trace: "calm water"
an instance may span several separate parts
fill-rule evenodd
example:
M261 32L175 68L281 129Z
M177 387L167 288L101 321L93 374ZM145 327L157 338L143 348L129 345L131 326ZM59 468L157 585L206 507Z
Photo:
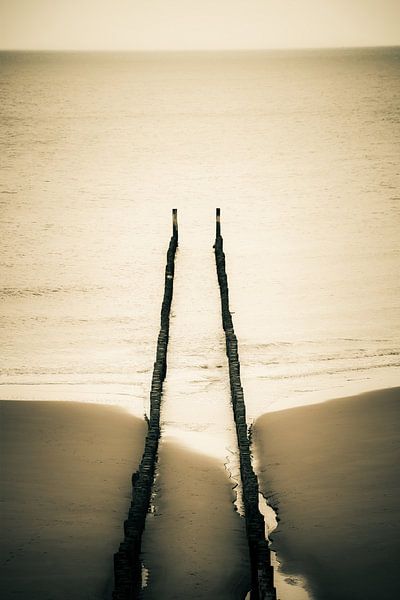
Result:
M249 54L161 55L65 54L1 54L1 247L1 397L17 399L69 399L131 404L138 413L146 406L157 332L171 207L179 208L180 244L177 269L193 256L199 294L189 294L183 285L177 291L175 307L181 311L190 299L191 318L185 321L185 332L193 325L193 346L182 345L173 365L211 391L226 374L213 347L223 344L219 320L212 312L210 298L216 299L212 250L215 206L221 206L235 324L240 343L243 382L251 416L280 407L311 402L396 383L399 363L399 191L400 49Z

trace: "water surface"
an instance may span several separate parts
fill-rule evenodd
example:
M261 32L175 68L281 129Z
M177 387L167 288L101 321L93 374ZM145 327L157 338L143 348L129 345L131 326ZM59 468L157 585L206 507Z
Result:
M186 250L210 261L215 206L221 206L232 305L242 360L242 374L250 415L255 416L269 410L392 385L399 362L398 243L399 218L399 49L381 49L223 54L157 54L1 53L1 143L3 162L1 189L1 333L3 360L0 375L0 397L16 399L68 399L126 404L140 414L146 405L158 323L165 253L169 235L171 207L178 207L182 261ZM207 379L210 357L205 340L202 357L189 367ZM202 284L204 294L215 293L211 266ZM210 386L216 372L210 369Z

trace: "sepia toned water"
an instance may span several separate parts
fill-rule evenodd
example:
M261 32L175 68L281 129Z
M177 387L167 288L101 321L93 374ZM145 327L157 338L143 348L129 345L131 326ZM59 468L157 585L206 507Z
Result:
M0 192L1 344L0 399L70 400L119 404L140 415L148 408L149 387L159 325L166 250L171 230L171 207L179 208L179 240L163 418L163 437L222 460L234 480L237 475L234 429L229 407L229 387L213 253L215 207L221 207L231 305L240 352L242 382L250 421L265 412L398 384L400 360L399 255L400 49L381 49L223 54L158 54L0 53L1 158L2 162Z
M179 208L181 260L192 253L210 267L202 275L198 311L208 295L215 297L215 278L211 259L215 206L221 206L232 310L239 340L246 400L252 418L266 411L395 384L399 360L399 138L400 50L382 49L224 54L157 54L1 53L1 291L1 397L11 399L71 399L128 404L141 413L147 401L162 291L165 253L170 233L170 209ZM195 361L190 359L190 349L180 348L179 365L192 369L207 385L214 381L217 367L208 348L222 332L214 331L215 315L211 315L202 339L198 324L194 327ZM185 288L176 290L177 307L185 306Z

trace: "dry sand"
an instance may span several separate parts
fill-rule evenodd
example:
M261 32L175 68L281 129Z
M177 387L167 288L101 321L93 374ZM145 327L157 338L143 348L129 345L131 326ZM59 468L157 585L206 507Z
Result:
M278 528L272 535L273 545L286 573L305 575L316 600L393 600L400 597L400 580L398 563L400 550L400 387L314 405L267 414L256 420L254 431L254 448L259 466L261 488L277 508L280 521Z
M141 458L146 427L144 422L117 408L67 402L11 402L1 402L1 492L2 498L1 521L2 534L1 551L1 599L5 600L22 598L32 600L96 600L111 596L113 556L123 536L123 521L126 517L131 497L130 479Z
M217 460L190 450L167 437L162 440L159 459L159 476L156 482L157 495L155 499L156 515L148 515L143 543L143 562L149 570L149 584L144 593L144 600L226 600L243 599L250 588L249 574L250 570L244 520L234 511L232 485L221 463Z

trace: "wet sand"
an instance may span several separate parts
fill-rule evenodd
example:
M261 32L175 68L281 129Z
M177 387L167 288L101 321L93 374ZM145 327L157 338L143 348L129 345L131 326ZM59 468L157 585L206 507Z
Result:
M156 483L157 495L155 499L156 513L147 517L142 549L144 566L149 569L149 580L143 596L145 600L195 599L200 600L226 600L243 599L250 588L250 570L244 520L234 511L232 485L223 466L218 460L192 451L167 437L163 439L160 449L159 474Z
M393 388L315 405L266 414L257 420L254 427L254 450L257 457L261 488L277 509L280 520L278 528L272 535L273 546L285 572L305 576L316 600L392 600L400 596L400 580L398 572L398 560L400 549L400 388Z
M118 408L97 405L66 402L5 402L0 402L1 418L1 493L2 498L1 521L2 536L1 547L1 596L3 600L28 598L32 600L96 600L110 597L113 580L113 553L117 550L123 534L122 529L129 505L131 494L130 478L141 457L146 429L145 423Z

